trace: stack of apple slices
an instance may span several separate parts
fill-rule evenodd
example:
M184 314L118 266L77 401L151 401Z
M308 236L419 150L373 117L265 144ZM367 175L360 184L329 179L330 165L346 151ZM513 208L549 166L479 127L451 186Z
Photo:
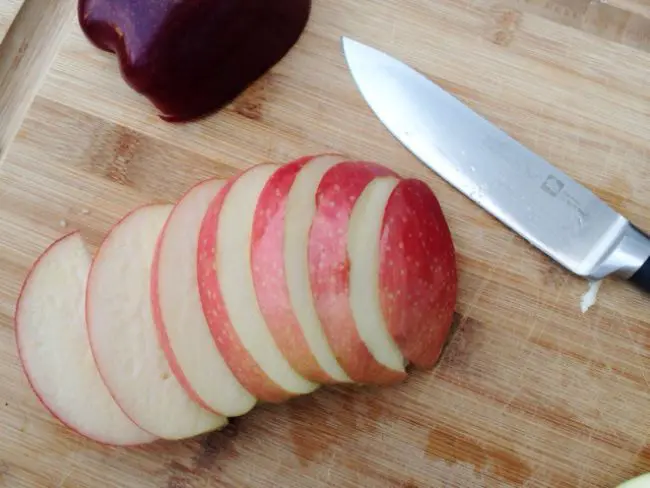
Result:
M46 408L59 420L82 435L106 444L135 445L162 439L183 439L224 427L228 417L245 415L259 402L280 402L315 391L321 384L393 384L406 378L406 365L428 370L438 361L450 330L458 289L454 245L443 212L431 189L420 180L404 179L378 163L349 161L336 154L304 157L285 165L259 164L226 181L214 178L200 183L188 191L176 205L152 204L135 209L114 226L92 258L78 231L53 243L38 259L27 276L16 307L16 332L19 354L29 382Z

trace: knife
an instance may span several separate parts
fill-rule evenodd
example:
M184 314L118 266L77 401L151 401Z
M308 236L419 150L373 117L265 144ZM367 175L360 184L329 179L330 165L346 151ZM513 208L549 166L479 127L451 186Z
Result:
M419 72L387 54L344 36L342 42L343 53L355 83L368 105L393 136L427 166L450 184L523 238L574 274L592 280L600 280L612 275L630 281L644 291L650 291L650 239L647 235L590 191L481 116Z

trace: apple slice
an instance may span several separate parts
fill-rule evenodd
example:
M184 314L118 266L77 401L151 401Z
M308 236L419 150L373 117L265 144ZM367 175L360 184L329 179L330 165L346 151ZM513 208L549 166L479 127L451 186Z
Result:
M16 306L15 321L15 330L18 349L23 368L30 384L39 399L52 415L70 428L84 436L102 443L116 445L133 445L151 442L156 438L138 427L125 415L113 399L102 380L95 365L88 340L85 319L85 293L91 258L79 233L74 232L56 241L39 257L26 277Z
M352 314L360 337L372 355L379 363L392 370L403 371L406 362L397 345L390 334L381 306L381 291L379 285L379 272L381 237L383 219L389 199L400 180L391 176L374 178L365 188L356 202L350 216L347 237L347 250L350 263L349 286L349 300Z
M309 161L298 172L286 198L284 213L284 233L282 237L283 253L281 264L285 273L290 309L285 308L283 314L287 318L286 323L276 322L274 330L284 333L284 337L278 335L278 341L284 348L285 353L290 355L297 364L312 354L318 368L311 367L312 375L324 376L327 383L348 383L352 381L339 362L318 317L314 302L314 298L310 281L308 249L309 233L316 210L316 192L323 175L330 169L344 160L340 155L323 155ZM291 340L291 336L304 338L307 346L297 347ZM290 325L282 331L282 325Z
M86 316L92 350L100 373L113 397L127 415L141 428L164 439L181 439L220 428L227 422L226 418L212 413L202 408L190 398L171 371L159 341L152 314L150 287L152 261L158 237L172 209L172 205L145 205L127 215L110 231L101 245L93 261L88 278Z
M362 315L367 314L373 305L372 301L358 303L366 296L356 297L355 308L351 302L350 277L361 275L361 279L370 278L371 272L354 273L350 271L355 265L348 253L348 237L350 220L357 201L369 184L378 177L397 183L398 179L394 172L380 165L366 162L344 162L333 167L323 176L316 194L316 211L309 235L308 247L309 265L308 270L312 288L315 308L330 345L347 374L357 383L372 384L391 384L403 380L406 375L402 361L388 361L388 365L380 362L384 355L375 358L360 334L355 316L367 323ZM381 313L378 301L371 315L375 318ZM364 283L355 286L372 286L372 278ZM370 322L372 328L379 329L380 324ZM373 226L373 222L362 222L363 226ZM381 214L377 218L381 223Z
M195 186L183 196L174 208L159 238L154 259L151 278L153 314L161 344L173 373L192 399L204 407L227 417L243 415L254 407L256 400L239 382L232 373L214 343L202 307L198 290L197 271L197 258L199 234L201 223L210 203L226 183L221 179L210 179Z
M251 267L251 246L253 219L259 197L266 183L279 166L270 164L259 164L231 180L212 202L203 220L199 239L198 274L200 295L204 311L216 344L230 368L243 386L258 399L268 402L281 402L293 396L313 392L318 385L307 380L293 369L276 343L264 319L256 298Z
M450 231L439 203L433 192L423 181L411 179L400 182L389 198L383 219L380 241L379 286L382 310L391 336L406 359L417 368L426 369L433 367L439 358L450 331L457 297L457 275L455 251Z
M307 156L280 167L267 182L259 198L254 219L251 258L256 295L263 315L276 343L293 368L307 379L321 383L332 383L349 381L348 377L338 364L317 319L309 321L304 319L304 306L299 311L303 312L303 323L314 325L304 331L291 303L285 268L302 259L305 270L307 261L307 237L315 209L313 196L323 171L343 159L336 156ZM303 246L298 242L285 243L285 231L286 227L291 227L290 233L295 237L297 228L301 231ZM301 299L311 301L308 278L304 278L306 288L303 298L293 298L298 303ZM288 201L292 202L293 210L290 219L286 219ZM285 265L285 255L289 255L292 262ZM285 246L293 248L288 252L298 252L298 254L287 254Z

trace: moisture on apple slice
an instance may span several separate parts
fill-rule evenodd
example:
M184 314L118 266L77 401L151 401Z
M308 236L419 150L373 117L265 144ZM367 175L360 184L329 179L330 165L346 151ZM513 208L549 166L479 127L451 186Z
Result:
M293 369L276 343L265 321L256 298L251 265L251 243L254 214L259 197L266 183L279 166L270 164L260 164L249 169L230 181L228 185L214 200L205 216L200 233L198 267L199 289L204 311L217 346L231 369L240 382L258 399L269 402L280 402L297 395L310 393L318 387L317 383L310 382Z
M114 400L103 382L95 364L88 339L85 318L85 299L87 279L91 263L91 256L78 232L74 232L53 243L38 259L26 278L16 307L15 330L19 353L25 373L36 395L50 412L68 427L84 436L102 443L116 445L136 445L154 441L156 437L138 427L127 417Z
M156 250L151 278L153 313L161 342L171 368L177 379L195 401L215 412L229 417L243 415L254 407L256 400L239 382L232 373L215 344L203 312L198 289L197 272L197 256L200 226L211 201L225 185L225 181L220 179L209 179L191 188L176 204L160 235Z
M141 207L130 213L116 224L103 241L93 261L89 274L87 292L87 322L92 350L100 372L114 399L131 419L144 430L165 439L178 439L190 437L220 428L228 421L225 417L209 412L191 399L173 374L160 344L152 314L150 287L152 262L158 237L172 209L172 205L155 204Z

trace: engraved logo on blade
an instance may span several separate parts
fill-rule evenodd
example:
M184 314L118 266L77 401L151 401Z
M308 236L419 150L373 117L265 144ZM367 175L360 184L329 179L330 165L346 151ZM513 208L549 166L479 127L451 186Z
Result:
M576 217L579 225L582 226L584 219L588 217L588 213L583 208L579 200L565 190L566 184L556 177L552 175L549 175L544 182L541 187L544 192L555 198L559 196L559 199L577 212Z
M565 184L553 175L549 175L542 185L542 189L548 194L554 197L560 194L564 188Z

